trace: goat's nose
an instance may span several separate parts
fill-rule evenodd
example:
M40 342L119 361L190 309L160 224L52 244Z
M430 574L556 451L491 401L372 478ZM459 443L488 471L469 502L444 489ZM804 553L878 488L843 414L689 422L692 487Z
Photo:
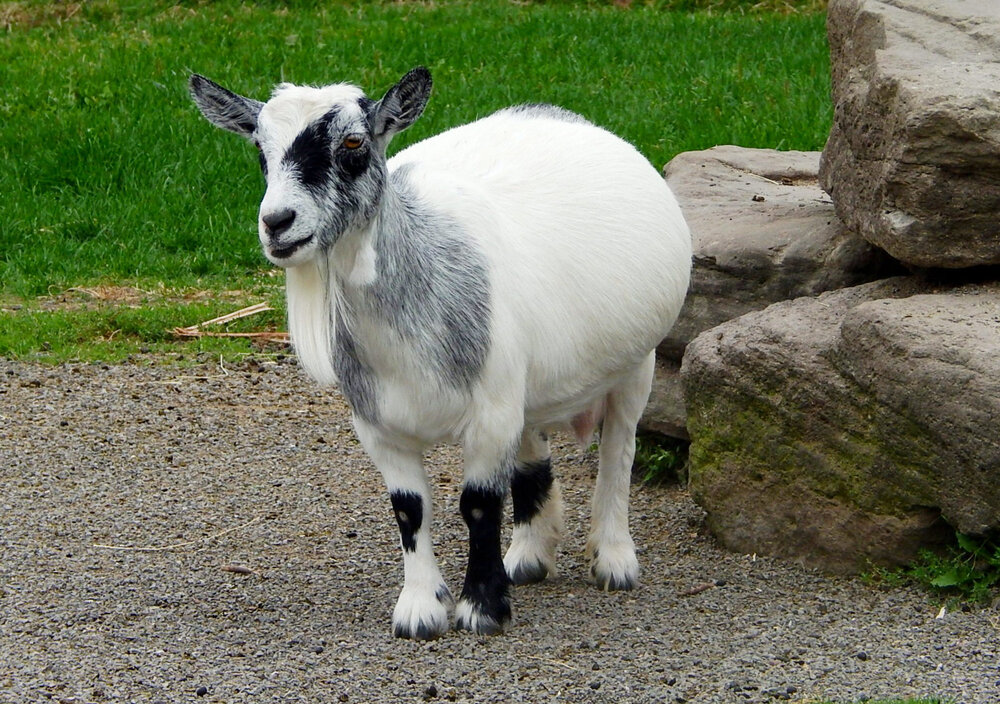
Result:
M295 211L290 209L284 209L261 216L261 219L269 236L275 238L279 236L290 228L295 219L296 215Z

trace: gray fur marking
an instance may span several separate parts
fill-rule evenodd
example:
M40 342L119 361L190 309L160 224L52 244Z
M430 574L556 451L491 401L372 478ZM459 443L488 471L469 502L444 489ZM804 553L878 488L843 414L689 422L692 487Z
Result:
M378 274L375 283L365 292L373 313L386 320L403 337L413 342L440 377L456 388L467 388L478 378L489 350L490 332L490 292L487 268L483 256L460 230L460 225L445 215L430 210L421 203L407 182L409 168L395 170L390 178L391 186L386 196L397 198L396 207L384 209L383 231L376 245Z
M334 368L341 390L357 416L369 423L374 424L378 423L378 409L374 375L359 357L355 341L344 322L346 313L342 306L338 306L336 317L334 346Z

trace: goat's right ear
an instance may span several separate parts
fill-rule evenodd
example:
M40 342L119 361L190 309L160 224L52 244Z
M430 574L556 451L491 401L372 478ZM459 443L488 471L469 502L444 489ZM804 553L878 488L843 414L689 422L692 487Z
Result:
M261 102L235 94L201 75L193 74L189 80L189 88L192 98L204 117L214 125L250 139L256 128L259 114L263 105Z
M392 136L413 124L422 113L429 99L432 83L430 72L423 66L410 70L396 85L392 86L375 106L372 115L372 135L386 144Z

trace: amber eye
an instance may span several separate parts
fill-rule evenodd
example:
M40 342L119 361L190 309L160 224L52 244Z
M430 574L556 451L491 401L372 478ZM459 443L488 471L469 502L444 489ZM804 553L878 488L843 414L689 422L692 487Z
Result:
M359 148L362 144L364 140L359 136L353 135L345 138L342 143L345 148L350 149L355 149Z

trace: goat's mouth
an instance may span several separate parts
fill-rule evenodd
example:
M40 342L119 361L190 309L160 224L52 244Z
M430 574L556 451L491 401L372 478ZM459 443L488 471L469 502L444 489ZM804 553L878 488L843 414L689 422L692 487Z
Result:
M268 250L272 258L277 259L287 259L305 245L312 241L314 236L310 235L301 239L281 247L271 246Z

